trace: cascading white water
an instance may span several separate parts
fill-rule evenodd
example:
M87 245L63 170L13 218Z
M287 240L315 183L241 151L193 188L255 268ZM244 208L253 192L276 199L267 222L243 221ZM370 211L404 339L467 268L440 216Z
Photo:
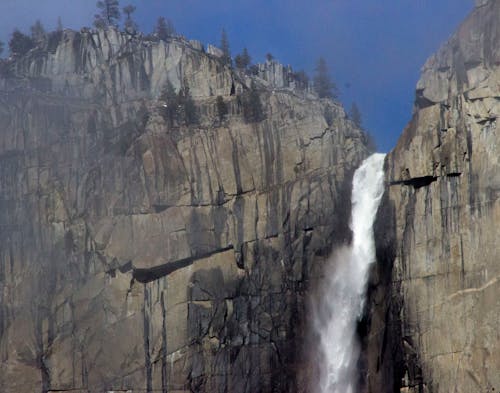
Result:
M331 255L331 264L333 271L328 276L320 298L315 304L315 328L320 341L321 362L320 366L321 374L318 383L318 393L353 393L356 386L356 366L359 356L359 346L356 339L356 323L362 312L364 303L369 265L375 260L375 250L373 230L373 224L383 192L383 170L384 154L374 154L363 162L361 166L356 171L353 179L351 225L353 236L352 245Z

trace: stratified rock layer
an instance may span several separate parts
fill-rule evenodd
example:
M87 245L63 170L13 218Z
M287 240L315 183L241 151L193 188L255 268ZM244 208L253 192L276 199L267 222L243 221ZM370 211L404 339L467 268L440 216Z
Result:
M387 178L389 189L380 212L377 228L379 265L374 275L371 296L372 313L368 347L370 362L369 382L372 391L378 391L383 381L388 392L401 387L403 392L491 392L500 390L500 229L500 135L498 131L498 118L500 114L500 1L481 2L446 45L427 61L417 88L416 108L413 118L403 133L396 147L387 158Z
M330 251L332 240L341 243L348 235L350 176L366 153L361 134L346 117L342 107L329 101L313 99L299 92L261 89L260 95L267 117L259 123L246 124L241 113L240 93L249 87L218 59L181 39L151 42L111 30L95 32L65 32L50 39L46 48L34 50L11 65L8 78L0 78L0 385L3 393L51 391L100 392L108 390L226 392L294 392L302 332L304 296L312 267ZM176 88L188 84L200 113L200 125L167 126L161 114L164 103L155 100L168 78ZM230 114L220 121L216 108L216 95L223 96Z

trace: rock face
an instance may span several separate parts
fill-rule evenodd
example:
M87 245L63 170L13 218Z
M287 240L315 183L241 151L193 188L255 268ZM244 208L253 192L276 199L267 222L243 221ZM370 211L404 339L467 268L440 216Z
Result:
M294 83L293 74L291 67L289 66L286 67L281 64L275 60L266 60L266 62L262 64L258 64L257 74L260 78L268 83L272 86L276 87L281 88L291 87Z
M374 272L370 303L372 310L366 342L368 353L370 391L378 392L384 384L387 391L420 392L491 392L500 390L500 264L499 231L500 209L500 134L497 129L500 112L500 1L480 2L452 39L424 64L422 79L418 82L414 116L386 161L388 189L377 223L377 244L379 263Z
M34 50L12 64L0 80L0 341L0 385L4 393L65 391L82 392L129 390L136 392L291 392L296 391L305 296L312 269L328 254L333 242L343 243L348 235L350 177L366 153L362 134L346 117L343 108L331 101L311 99L297 92L261 89L259 95L265 110L265 120L249 124L243 121L240 92L249 87L217 58L182 39L152 42L110 29L106 31L65 32L51 38L44 48ZM176 89L188 84L201 120L195 125L168 125L161 113L166 103L156 100L168 78ZM221 95L230 114L219 120L216 100Z

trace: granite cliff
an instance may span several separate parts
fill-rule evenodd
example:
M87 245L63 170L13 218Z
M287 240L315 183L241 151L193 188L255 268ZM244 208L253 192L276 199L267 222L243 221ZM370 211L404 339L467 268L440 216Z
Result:
M75 32L67 30L50 36L43 45L3 66L0 81L0 384L2 392L94 392L113 391L296 392L303 332L305 295L310 281L333 245L347 242L351 174L367 153L362 132L354 126L338 103L317 98L292 86L283 76L286 69L273 63L259 68L259 77L244 75L224 65L213 47L205 52L200 43L179 38L163 41L134 36L113 29ZM169 123L162 114L167 104L158 98L168 79L177 91L188 85L200 118L197 124ZM259 122L247 122L242 115L242 97L255 84L265 115ZM221 96L228 109L228 115L218 116L216 96Z
M370 290L370 311L366 321L365 348L367 352L368 384L372 392L492 392L500 390L500 265L499 261L500 177L498 118L500 114L500 0L478 1L474 10L445 45L425 63L417 88L414 114L396 146L386 159L386 178L388 187L376 227L378 263L374 270Z
M320 99L298 87L292 70L272 60L257 66L254 76L223 65L218 48L179 38L164 41L151 37L134 36L113 29L59 32L22 57L0 64L0 384L3 392L92 392L115 391L150 392L308 392L307 380L315 376L306 366L307 297L321 277L321 267L332 249L349 241L350 186L352 173L367 154L364 137L338 103ZM472 13L443 47L425 63L417 88L413 117L385 163L387 189L376 221L377 262L372 269L365 317L357 328L363 340L361 392L491 392L500 391L500 298L499 229L500 158L497 120L500 113L500 0L478 0ZM176 91L189 87L199 119L191 125L164 117L169 104L161 97L168 80ZM263 117L250 121L244 117L245 94L256 90L263 109ZM220 96L229 113L220 115Z

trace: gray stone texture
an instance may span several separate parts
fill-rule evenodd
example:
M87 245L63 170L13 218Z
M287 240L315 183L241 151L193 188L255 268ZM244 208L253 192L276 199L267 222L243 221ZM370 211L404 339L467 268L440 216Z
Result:
M125 391L212 392L297 392L297 372L303 365L302 352L305 294L313 271L333 246L348 241L350 177L366 153L362 132L354 127L339 104L259 87L266 120L248 125L242 118L240 98L233 92L249 88L215 57L201 51L199 47L177 37L166 42L135 38L113 29L76 32L65 30L62 36L12 63L9 76L0 78L0 386L3 393L64 391L81 392ZM160 113L163 103L156 99L168 78L177 89L187 81L200 114L200 125L168 127ZM221 122L216 113L216 96L221 94L230 112Z
M371 283L369 328L365 342L367 352L368 386L372 392L393 392L394 387L401 388L401 392L491 392L500 390L500 229L500 135L498 131L498 119L500 112L500 1L489 1L484 6L475 8L453 36L424 66L417 90L414 115L395 148L388 156L386 162L388 187L376 227L378 258Z

